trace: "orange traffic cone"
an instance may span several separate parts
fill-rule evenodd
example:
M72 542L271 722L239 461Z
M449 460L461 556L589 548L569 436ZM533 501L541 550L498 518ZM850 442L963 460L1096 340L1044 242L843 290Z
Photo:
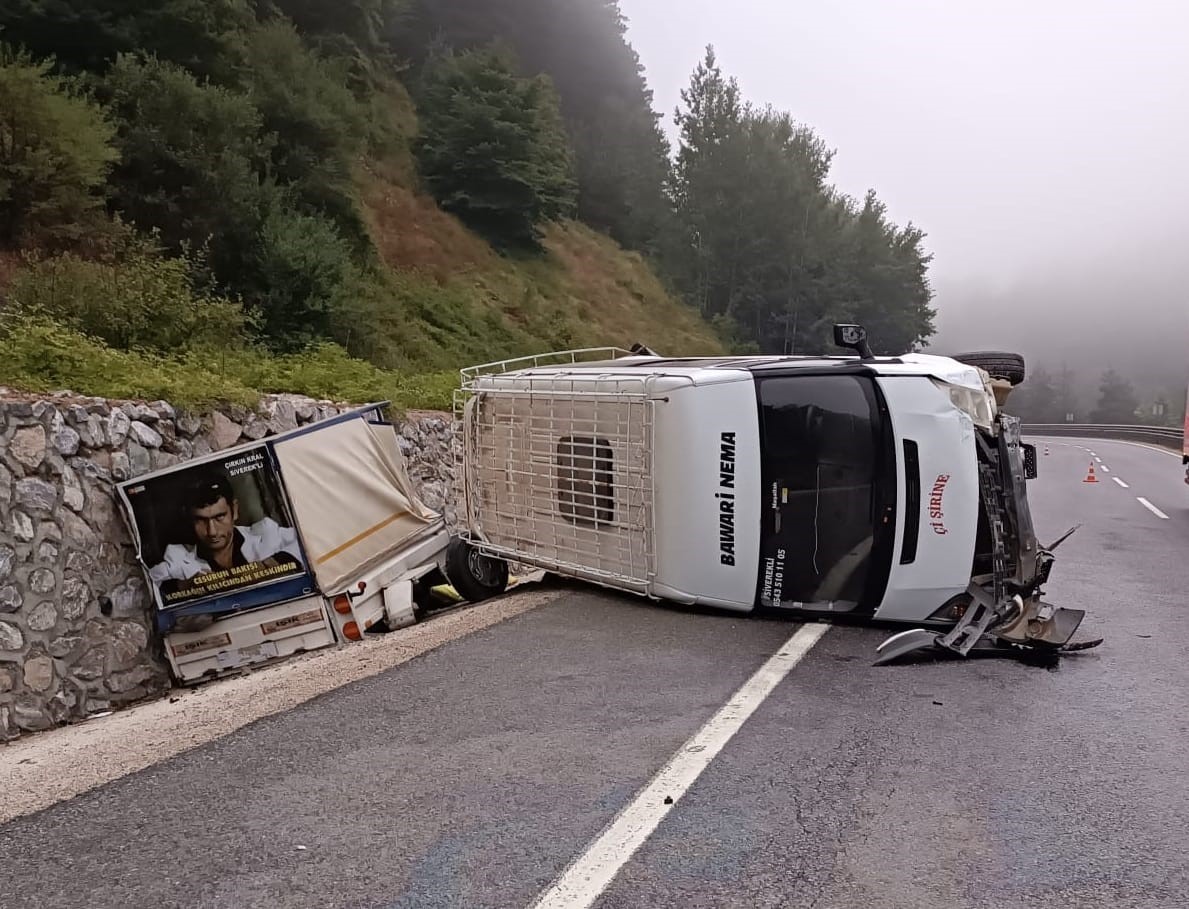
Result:
M1095 474L1095 469L1094 464L1092 461L1089 466L1089 471L1087 477L1082 481L1085 483L1097 483L1099 482Z

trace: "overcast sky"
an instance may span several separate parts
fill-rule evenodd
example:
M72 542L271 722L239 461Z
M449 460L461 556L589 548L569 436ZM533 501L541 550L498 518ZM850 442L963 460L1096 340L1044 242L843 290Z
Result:
M745 98L786 110L811 127L837 152L831 180L856 198L873 186L899 224L910 220L927 231L943 339L960 343L1010 343L1027 348L1018 324L1009 332L979 312L1006 301L1020 318L1044 308L1051 318L1088 318L1095 350L1109 342L1112 312L1141 312L1185 350L1189 344L1189 0L817 0L620 0L630 24L629 39L640 55L670 136L673 110L705 45L713 42L724 70L738 78Z

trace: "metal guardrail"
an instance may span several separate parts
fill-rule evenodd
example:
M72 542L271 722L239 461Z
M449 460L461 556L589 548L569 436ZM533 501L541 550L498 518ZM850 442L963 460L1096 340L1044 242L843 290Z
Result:
M1028 435L1115 439L1146 442L1181 453L1184 445L1184 434L1181 429L1135 425L1074 424L1023 424L1023 434Z

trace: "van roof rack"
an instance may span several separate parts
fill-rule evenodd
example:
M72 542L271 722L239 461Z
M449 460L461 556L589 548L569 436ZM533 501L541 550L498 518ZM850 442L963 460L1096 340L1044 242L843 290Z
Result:
M586 348L553 352L495 361L489 363L461 368L460 373L464 380L486 375L542 366L566 365L637 356L641 355L618 347Z

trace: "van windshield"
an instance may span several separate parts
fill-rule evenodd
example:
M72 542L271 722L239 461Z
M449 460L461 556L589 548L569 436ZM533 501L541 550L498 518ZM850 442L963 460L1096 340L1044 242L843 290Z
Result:
M757 377L761 422L761 467L763 486L761 549L757 602L760 606L828 609L839 611L876 608L890 569L891 547L883 545L892 535L894 483L881 483L882 467L893 453L881 413L874 381L865 375L834 375Z

